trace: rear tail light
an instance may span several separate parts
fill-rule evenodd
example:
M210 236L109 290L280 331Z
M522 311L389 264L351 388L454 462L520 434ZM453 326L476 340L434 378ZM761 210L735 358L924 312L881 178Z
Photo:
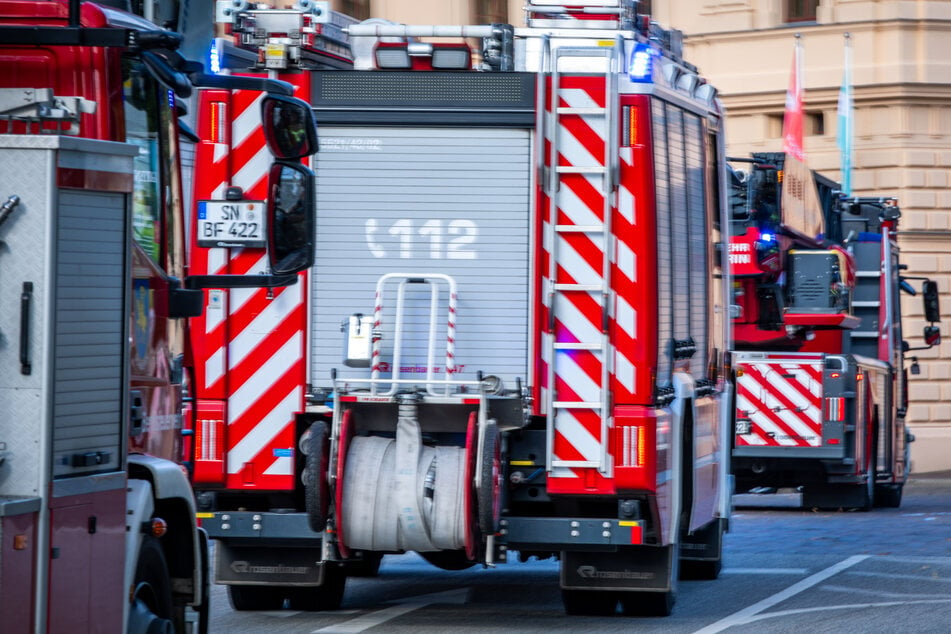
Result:
M825 420L828 422L840 422L844 420L845 416L845 399L842 397L829 397L824 399L825 403Z
M620 466L625 467L642 467L646 462L646 428L643 426L620 427L620 437L621 445L619 455Z
M229 124L227 113L227 105L222 102L212 102L209 107L209 141L217 143L227 143L227 131Z
M225 479L225 405L221 402L209 400L198 401L195 419L194 450L194 470L193 479L196 484L223 484Z

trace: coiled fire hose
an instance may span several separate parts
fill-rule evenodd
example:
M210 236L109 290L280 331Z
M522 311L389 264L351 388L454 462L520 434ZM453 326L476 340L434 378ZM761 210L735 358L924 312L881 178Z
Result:
M465 547L466 521L464 510L465 482L465 448L452 446L423 446L417 415L415 396L401 399L395 439L372 436L353 438L346 459L342 508L343 522L346 527L346 543L349 548L378 551L415 551L420 552L461 549Z

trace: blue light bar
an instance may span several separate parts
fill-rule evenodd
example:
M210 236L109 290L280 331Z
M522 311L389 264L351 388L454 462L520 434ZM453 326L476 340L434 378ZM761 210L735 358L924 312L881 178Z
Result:
M221 70L220 60L217 42L213 41L209 52L209 68L211 73L215 74L219 74Z
M633 49L628 62L628 74L629 78L632 82L647 83L652 83L653 57L656 53L652 47L643 43L636 43Z
M760 241L766 243L772 243L775 239L775 235L765 232L760 234Z

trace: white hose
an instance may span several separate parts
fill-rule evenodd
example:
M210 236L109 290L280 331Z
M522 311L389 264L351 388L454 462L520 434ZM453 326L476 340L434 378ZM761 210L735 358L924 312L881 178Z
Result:
M464 480L465 448L449 446L430 447L422 445L418 422L415 417L415 405L401 405L396 440L372 436L353 438L347 454L343 486L342 516L345 544L352 549L376 551L416 551L420 552L461 549L465 546L466 520L464 512Z

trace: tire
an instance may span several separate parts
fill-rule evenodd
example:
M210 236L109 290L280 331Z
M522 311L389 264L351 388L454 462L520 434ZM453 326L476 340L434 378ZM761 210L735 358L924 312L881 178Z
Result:
M319 586L295 587L284 588L291 609L316 612L321 611L336 610L340 608L345 589L347 577L342 568L335 563L325 563L324 578L323 584Z
M872 508L873 501L870 497L869 491L870 487L869 483L857 484L812 485L804 487L802 497L802 506L806 508L814 508L825 511L834 511L848 509L854 509L866 512Z
M497 424L493 421L486 423L484 431L484 445L481 454L481 473L477 497L479 527L482 535L491 535L498 532L500 513L501 475L501 448L500 437Z
M903 484L895 484L891 485L880 485L876 487L875 494L875 506L885 508L899 508L901 504L903 489Z
M623 593L620 598L622 613L626 616L659 617L665 617L671 615L676 599L676 594L673 590L664 592L645 592Z
M717 579L722 569L722 558L715 560L705 560L701 561L693 560L682 560L680 566L680 579L687 580L713 580Z
M670 589L666 591L645 591L625 592L619 596L622 614L626 616L657 617L665 617L671 615L677 596L677 582L681 575L680 568L682 563L679 557L679 544L674 544L668 547L672 550L671 562L667 580Z
M717 579L722 569L722 545L724 529L724 523L723 519L718 519L703 529L702 537L704 541L705 555L710 556L717 552L716 558L695 560L680 558L679 578L683 580L713 580ZM690 543L689 537L681 535L681 547L685 542Z
M174 630L174 612L172 598L172 586L163 550L158 540L150 535L145 535L140 546L136 567L132 604L129 615L128 632L132 634L142 633L155 634L171 634Z
M232 607L237 611L278 610L283 607L286 587L274 586L230 585L228 589L229 597Z
M329 461L329 450L328 429L326 423L318 420L309 427L309 435L306 440L308 451L303 476L305 504L310 528L317 533L323 533L326 527L327 508L329 500L329 491L327 483L327 476Z
M375 577L379 575L379 570L383 557L383 553L378 552L364 551L361 559L355 559L347 560L345 567L347 577Z
M475 565L476 562L469 559L464 549L459 550L450 550L419 553L427 562L436 567L448 571L456 571L468 569Z
M618 596L616 592L609 591L562 589L562 599L566 614L573 616L613 616L617 613Z
M198 615L197 634L208 634L210 622L210 588L211 584L210 575L209 548L209 540L207 533L204 529L198 528L199 539L200 559L202 578L202 585L200 595L200 604L196 610Z

